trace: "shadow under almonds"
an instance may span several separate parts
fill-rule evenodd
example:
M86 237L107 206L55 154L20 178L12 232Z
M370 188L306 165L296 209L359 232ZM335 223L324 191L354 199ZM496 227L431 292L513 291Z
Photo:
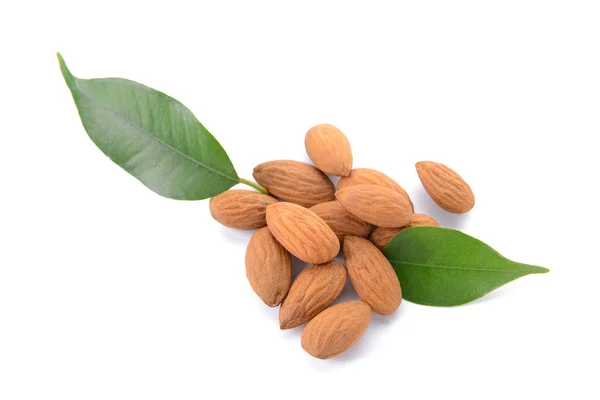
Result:
M292 283L294 279L295 280L299 273L306 268L309 264L299 259L292 255L291 257L292 259Z
M411 197L413 202L415 205L415 212L425 214L431 216L439 223L441 227L461 230L468 221L469 217L469 213L465 214L454 214L444 210L436 204L422 186L419 186L413 193Z

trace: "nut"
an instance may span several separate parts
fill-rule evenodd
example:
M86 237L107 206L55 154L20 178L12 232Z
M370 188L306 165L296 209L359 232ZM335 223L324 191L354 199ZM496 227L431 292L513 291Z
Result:
M305 145L307 153L317 168L327 174L337 176L345 176L349 174L352 168L353 159L350 144L346 136L337 128L330 124L321 124L315 126L308 131L305 138Z
M359 219L377 226L390 227L400 227L406 225L410 222L412 214L410 202L407 199L396 191L385 187L374 185L356 185L340 190L336 193L336 197L346 210Z
M475 203L474 195L469 185L464 181L460 175L453 170L442 164L429 161L421 161L416 164L417 173L425 189L434 201L443 209L452 213L465 213L471 210Z
M394 190L401 194L410 202L412 211L414 212L414 207L409 195L401 186L385 174L376 170L367 168L359 168L357 169L353 169L347 177L342 177L338 183L338 190L340 190L351 186L368 184L371 185L376 185L386 187Z
M306 207L310 207L323 202L334 200L335 187L326 175L310 164L296 161L284 160L280 160L262 163L254 168L253 175L257 182L264 187L272 194L280 199Z
M307 324L302 333L301 340L301 344L304 350L314 357L321 359L326 359L334 357L344 352L357 343L369 325L371 310L367 303L360 301L354 301L337 304L323 311L319 314Z
M217 196L210 199L209 204L210 213L215 220L224 225L231 228L248 230L260 228L266 226L266 207L277 202L276 198L256 192L247 190L228 190Z
M331 260L338 254L340 247L339 240L335 234L322 218L310 210L295 204L286 202L280 202L267 207L266 216L268 227L273 235L288 251L301 260L309 263L320 264Z
M339 296L343 289L346 281L347 272L345 267L340 263L333 260L323 264L312 265L301 271L294 281L287 296L281 306L279 313L280 329L290 329L301 325L310 320L327 307Z
M374 312L383 315L389 315L396 311L400 305L402 297L400 283L396 274L390 263L382 253L370 242L363 238L348 236L345 240L343 252L349 276L352 283L357 293L361 299L369 304Z
M274 307L280 304L287 294L290 288L292 279L292 272L291 257L287 250L277 242L266 226L256 231L252 237L248 245L245 258L246 270L246 274L251 286L258 296L270 307Z

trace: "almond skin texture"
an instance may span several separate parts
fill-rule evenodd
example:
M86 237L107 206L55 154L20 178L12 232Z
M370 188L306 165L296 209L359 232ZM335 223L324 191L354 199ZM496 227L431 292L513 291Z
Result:
M253 175L257 182L266 189L273 195L285 201L295 203L307 208L317 204L335 199L335 188L333 184L327 176L312 165L302 162L287 160L280 160L262 163L254 168Z
M367 303L360 301L354 301L337 304L323 311L307 324L302 333L301 340L301 345L306 352L315 357L321 359L328 359L341 354L357 343L369 325L371 310Z
M347 211L359 219L377 226L390 227L399 227L404 226L410 223L412 215L412 210L411 205L407 199L396 191L385 187L374 185L356 185L340 190L336 193L337 200L342 204Z
M379 250L383 251L384 248L395 235L401 231L408 228L418 226L429 226L440 227L439 223L433 218L424 214L413 214L411 221L409 224L403 227L394 228L376 227L370 235L369 239Z
M266 305L273 307L278 306L286 296L290 288L292 280L292 268L291 257L287 250L277 242L267 227L263 227L255 232L250 241L247 248L245 260L247 277L253 289Z
M346 261L347 269L351 281L357 293L361 299L370 305L372 310L377 313L383 315L389 315L396 311L400 305L402 298L400 283L396 274L392 266L382 253L370 242L363 238L349 236L345 238L344 249L344 257Z
M474 195L469 185L464 181L460 175L453 170L442 164L430 161L421 161L416 164L416 169L423 186L433 200L443 209L452 213L465 213L471 210L475 203Z
M210 212L213 218L223 225L231 228L247 230L260 228L266 226L266 207L277 202L275 198L264 194L247 190L228 190L217 196L210 199L209 204Z
M294 281L286 298L282 304L279 313L279 321L281 329L287 329L294 328L303 324L310 320L330 305L339 296L343 289L346 281L347 272L345 266L338 262L333 260L323 264L312 265L301 271Z
M317 168L327 174L337 176L345 176L349 174L352 168L353 159L350 144L346 136L337 128L330 124L321 124L315 126L308 131L305 138L305 145L307 153Z
M342 244L345 236L350 235L364 237L368 236L371 229L371 225L354 217L343 207L339 201L331 201L315 205L309 209L314 212L326 222L336 235Z
M309 263L320 264L332 260L339 252L340 246L338 238L324 220L308 209L292 203L280 202L267 207L266 217L268 226L273 235L288 251L301 260Z
M414 212L414 207L409 195L401 186L385 174L374 169L362 168L351 170L349 176L341 178L338 183L338 190L340 190L351 186L368 184L386 187L394 190L403 195L410 202L412 211Z

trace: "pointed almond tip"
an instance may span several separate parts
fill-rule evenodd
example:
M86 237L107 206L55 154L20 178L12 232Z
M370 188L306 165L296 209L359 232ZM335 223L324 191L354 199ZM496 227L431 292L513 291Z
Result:
M279 320L279 324L280 330L287 330L293 328L297 326L299 326L292 323L292 319L289 313L284 310L282 313L280 308Z
M302 325L302 315L304 315L304 308L298 304L294 303L290 304L289 303L284 306L280 307L279 316L279 325L281 330L285 330L294 328Z
M288 321L279 321L279 324L280 330L286 330L291 328L288 325Z

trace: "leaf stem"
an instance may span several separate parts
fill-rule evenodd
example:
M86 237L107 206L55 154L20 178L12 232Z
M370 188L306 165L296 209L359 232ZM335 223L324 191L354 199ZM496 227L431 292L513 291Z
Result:
M268 191L264 188L258 184L249 180L247 180L243 178L240 177L239 179L240 183L242 183L252 187L257 190L264 194L268 194Z

